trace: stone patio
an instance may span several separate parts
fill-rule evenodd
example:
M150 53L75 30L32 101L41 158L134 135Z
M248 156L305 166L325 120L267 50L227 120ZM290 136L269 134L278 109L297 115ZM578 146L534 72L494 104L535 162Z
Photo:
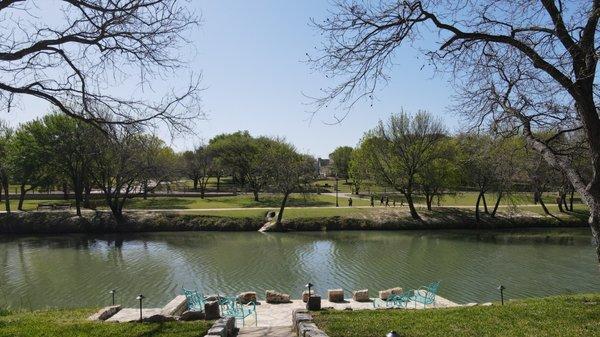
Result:
M300 300L292 300L292 303L274 304L270 304L263 302L259 305L257 305L258 327L291 326L292 312L294 309L305 308L305 303ZM344 310L348 309L357 310L374 310L373 302L358 302L351 299L347 299L343 302L339 303L334 303L327 300L322 300L321 304L323 309L331 308L337 310ZM435 308L455 307L459 305L451 301L440 296L436 296ZM248 317L245 322L246 326L254 325L254 317ZM407 309L415 309L415 302L408 302ZM423 309L422 304L417 304L416 309ZM427 306L427 308L433 308L433 306Z

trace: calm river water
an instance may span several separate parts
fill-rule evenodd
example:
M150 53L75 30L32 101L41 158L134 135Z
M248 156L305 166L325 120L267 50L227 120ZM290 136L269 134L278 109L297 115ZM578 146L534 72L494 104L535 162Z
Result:
M375 297L376 290L397 286L408 288L420 286L434 280L441 280L440 295L457 302L498 300L498 284L506 285L506 297L515 298L577 292L600 292L600 274L587 230L573 230L574 239L568 238L561 244L514 240L501 237L483 239L470 233L450 232L348 232L263 234L257 233L195 232L88 236L76 235L56 237L0 237L0 307L23 308L98 306L109 304L110 298L107 292L113 288L117 289L117 302L130 306L136 305L135 297L139 292L147 296L146 306L161 306L179 292L182 286L199 288L208 293L230 294L241 291L254 290L263 298L266 288L287 292L297 299L308 281L313 282L321 295L329 288L359 289L368 288Z

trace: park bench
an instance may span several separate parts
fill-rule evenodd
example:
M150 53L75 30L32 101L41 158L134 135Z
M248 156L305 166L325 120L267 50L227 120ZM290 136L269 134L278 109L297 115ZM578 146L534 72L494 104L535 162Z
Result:
M37 208L35 208L39 211L40 210L63 210L72 208L70 203L53 204L51 203L38 203Z

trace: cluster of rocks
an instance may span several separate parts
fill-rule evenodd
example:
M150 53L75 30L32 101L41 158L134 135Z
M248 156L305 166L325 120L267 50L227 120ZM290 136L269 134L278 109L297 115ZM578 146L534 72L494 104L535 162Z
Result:
M289 303L291 302L290 295L288 294L277 292L273 290L267 290L266 293L265 299L267 303L277 304L280 303Z
M293 329L298 337L329 337L326 333L319 329L313 321L312 317L308 310L304 309L295 309L292 314L292 319Z

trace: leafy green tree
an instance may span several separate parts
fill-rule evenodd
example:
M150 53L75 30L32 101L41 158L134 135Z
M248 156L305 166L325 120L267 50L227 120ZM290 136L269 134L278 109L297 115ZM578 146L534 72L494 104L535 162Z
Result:
M253 143L254 140L248 131L239 131L234 133L217 135L208 142L212 149L218 153L223 167L232 176L235 183L241 188L246 187L246 178L248 174L255 151Z
M350 161L348 167L348 175L352 182L354 193L358 195L364 185L368 182L371 177L370 173L369 160L369 154L367 148L364 143L364 141L362 141L356 149L353 149Z
M149 192L153 191L164 183L168 183L173 180L177 172L178 166L177 157L173 149L166 145L164 141L153 135L147 134L139 134L141 146L141 152L140 154L143 164L140 168L142 172L140 180L143 198L146 199Z
M132 198L134 194L142 192L141 181L145 180L146 168L147 163L143 155L145 145L144 142L149 137L143 137L136 130L130 129L115 128L106 130L105 137L96 138L96 143L98 152L91 161L92 167L91 174L94 184L102 190L107 205L111 210L118 222L123 220L123 209L127 200Z
M436 196L439 200L443 192L457 188L460 181L460 174L456 162L457 146L452 138L442 138L432 150L432 158L425 163L417 176L418 184L424 195L426 200L427 209L431 211L433 200Z
M201 198L205 198L205 193L209 179L213 171L215 163L216 162L212 148L207 145L201 145L196 147L193 151L187 151L183 153L187 176L193 180L194 191L197 191L199 187L201 194Z
M52 155L46 146L46 129L42 120L35 120L24 124L19 127L14 134L9 144L8 159L10 163L12 180L19 184L19 195L18 210L23 210L23 204L26 193L39 187L47 185L50 179L48 175L50 170L48 158Z
M267 150L270 159L268 167L269 186L275 191L280 192L283 196L278 215L275 222L275 231L281 230L284 211L290 194L297 192L301 192L304 186L308 186L308 183L315 178L315 163L313 157L299 154L291 144L281 140L272 140Z
M403 194L407 201L411 215L415 219L420 219L415 207L413 197L418 181L418 176L431 161L437 158L439 153L436 149L438 144L444 137L445 132L441 123L426 112L421 111L411 117L403 111L399 114L391 115L387 123L380 121L379 126L366 135L370 140L365 143L372 159L370 165L372 173L376 181L384 186L388 186Z
M10 163L8 159L9 155L10 144L13 133L13 131L5 122L0 120L0 186L3 191L5 196L4 200L5 204L5 209L7 213L11 212L10 202L9 181Z
M329 156L329 158L333 163L333 173L339 178L343 178L347 183L349 176L349 167L353 151L352 147L346 146L340 146L333 151Z
M66 180L73 190L77 215L81 215L82 202L88 207L91 188L91 167L90 163L100 151L97 142L102 140L104 136L98 129L86 123L58 113L53 113L42 118L44 129L40 138L45 146L46 157L50 164L49 170L54 174L54 180Z

